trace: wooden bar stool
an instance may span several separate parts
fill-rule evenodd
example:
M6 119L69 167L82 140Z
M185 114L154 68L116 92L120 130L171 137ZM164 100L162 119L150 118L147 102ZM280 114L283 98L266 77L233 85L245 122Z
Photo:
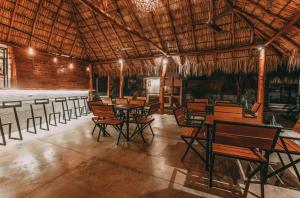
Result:
M2 143L0 143L0 145L1 145L5 146L6 144L6 142L4 132L3 126L6 126L6 124L9 128L9 133L11 133L12 125L12 123L7 123L3 124L1 120L1 117L0 120L0 131L2 138Z
M11 127L10 125L9 135L9 139L19 140L23 140L21 129L19 121L19 118L17 113L17 109L18 107L22 107L22 101L4 101L2 104L2 108L12 108L14 113L15 120L17 127L19 135L19 138L12 137L11 134L12 132Z
M36 134L37 133L36 126L36 119L39 119L40 125L40 129L49 131L49 125L47 117L46 104L49 104L49 99L35 99L34 102L34 104L30 104L31 116L30 118L27 118L27 132L31 132ZM43 107L43 111L46 124L46 128L44 128L42 127L42 123L43 119L42 116L35 116L34 114L33 105L42 105ZM30 120L32 120L32 124L33 124L34 131L29 131Z

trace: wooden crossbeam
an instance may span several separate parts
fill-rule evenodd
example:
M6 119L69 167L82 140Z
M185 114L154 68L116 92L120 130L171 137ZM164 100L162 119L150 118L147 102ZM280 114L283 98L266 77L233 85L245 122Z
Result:
M58 6L58 8L54 18L53 24L52 24L49 37L48 42L49 43L51 42L51 38L52 38L55 25L58 19L59 13L63 4L64 0L61 0ZM49 45L48 43L46 50L47 48L47 52L49 48Z
M12 15L12 17L10 23L9 30L7 36L6 41L9 42L11 34L12 27L15 19L16 11L17 13L17 8L19 4L19 0L16 0L16 1Z
M32 39L36 28L37 21L39 14L40 11L42 7L44 0L41 0L38 4L38 8L35 15L33 24L31 33L29 43L30 47L32 43Z
M113 17L103 10L97 6L92 2L88 0L79 0L84 4L96 14L102 16L109 21L124 31L134 35L141 39L142 40L151 44L160 51L163 55L167 56L168 54L160 47L155 43L149 39L145 37L139 33L126 26L119 22Z
M159 40L159 41L161 48L164 48L163 44L161 43L163 43L162 40L160 33L157 28L154 17L153 13L151 11L150 16L151 14L151 20L152 24L154 27L154 29Z
M173 35L175 38L177 49L178 52L180 52L180 48L178 39L177 37L175 28L174 24L173 20L174 21L170 11L170 7L169 0L166 0L167 3L166 4L167 15L169 20L171 24L171 28Z
M279 31L275 34L264 44L265 46L265 47L272 43L273 41L282 35L286 32L291 28L298 22L299 22L300 18L300 10L293 18L293 19L286 24L285 24L283 28L279 29L281 30Z
M203 50L189 51L177 53L169 53L170 56L191 56L204 55L208 55L218 53L223 53L230 52L234 50L241 50L256 49L262 45L256 44L252 45L252 44L250 45L238 46L227 48L211 49L207 50ZM124 61L139 60L144 60L156 58L163 56L160 54L155 54L157 55L139 57L135 57L125 58ZM115 63L119 61L117 59L113 59L111 60L101 60L93 62L96 64L104 64Z
M194 29L194 22L193 17L192 4L191 0L187 0L188 4L189 9L188 7L188 9L190 17L191 22L192 34L192 41L194 46L194 50L198 49L197 48L195 36Z

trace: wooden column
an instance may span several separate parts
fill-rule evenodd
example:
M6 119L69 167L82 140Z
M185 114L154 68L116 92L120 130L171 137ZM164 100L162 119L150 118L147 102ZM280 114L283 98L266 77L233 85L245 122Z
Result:
M107 96L110 97L110 77L108 74L107 79Z
M174 101L174 77L172 77L171 80L171 107L173 107Z
M123 63L124 65L123 61L120 61L120 82L119 93L119 97L122 98L123 98L123 94L124 80L124 70L123 72L124 67L123 69L124 66Z
M261 123L263 123L264 110L265 104L264 105L265 97L265 79L266 75L265 66L265 56L266 58L265 52L265 48L264 48L260 50L259 59L258 77L258 87L257 98L257 102L261 104L261 105L258 111L258 118Z
M167 67L167 63L164 63L162 71L162 75L160 79L160 100L159 98L160 104L160 112L163 113L164 113L164 95L165 79Z
M13 47L10 47L9 45L8 50L9 56L11 60L11 88L17 88L17 68L15 58L14 51Z
M93 98L93 66L91 64L89 65L88 66L89 70L88 68L89 76L89 97L91 101Z

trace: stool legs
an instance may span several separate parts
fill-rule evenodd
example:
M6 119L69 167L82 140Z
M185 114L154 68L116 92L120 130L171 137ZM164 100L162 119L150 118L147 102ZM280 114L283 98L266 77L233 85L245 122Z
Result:
M4 145L5 147L6 143L6 142L4 134L3 126L0 118L0 131L2 138L2 143L0 143L0 145ZM11 125L9 125L10 127L11 129Z
M27 118L27 132L28 132L32 133L37 134L36 123L35 119L38 118L40 121L40 127L41 129L42 122L42 118L41 116L37 117L34 116L34 113L32 104L30 104L31 116L31 118ZM34 131L30 131L29 128L29 121L32 120Z
M49 116L49 125L56 126L57 126L56 115L57 113L59 116L58 120L60 121L61 113L59 112L55 112L54 102L52 102L52 112L54 113L50 113ZM52 114L54 119L54 124L51 124L51 118Z
M19 140L23 140L22 134L21 130L18 116L17 112L16 107L13 107L14 114L16 123L17 124L17 128L19 133L19 138L15 138L11 136L12 131L10 129L9 134L9 139Z

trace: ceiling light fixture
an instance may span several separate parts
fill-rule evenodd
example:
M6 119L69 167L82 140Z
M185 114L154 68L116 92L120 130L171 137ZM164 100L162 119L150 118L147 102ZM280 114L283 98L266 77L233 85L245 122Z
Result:
M29 47L28 50L29 55L32 56L34 55L34 51L32 47Z

